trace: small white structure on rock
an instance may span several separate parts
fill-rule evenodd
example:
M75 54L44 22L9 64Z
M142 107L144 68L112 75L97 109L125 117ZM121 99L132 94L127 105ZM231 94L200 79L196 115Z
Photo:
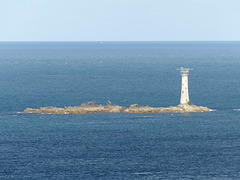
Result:
M181 67L181 68L177 70L181 70L182 81L181 92L181 97L180 104L186 104L190 102L189 99L188 83L188 80L189 70L193 70L192 69L186 68Z

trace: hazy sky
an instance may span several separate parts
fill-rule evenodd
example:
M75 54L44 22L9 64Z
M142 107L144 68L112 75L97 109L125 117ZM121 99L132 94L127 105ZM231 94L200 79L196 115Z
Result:
M0 41L195 41L240 40L240 0L0 0Z

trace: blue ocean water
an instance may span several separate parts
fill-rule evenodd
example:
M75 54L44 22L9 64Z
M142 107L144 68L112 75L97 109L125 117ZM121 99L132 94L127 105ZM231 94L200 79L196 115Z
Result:
M240 75L240 42L0 42L0 179L240 179ZM195 104L205 106L217 110L209 113L193 113L183 114L179 113L149 114L136 114L114 113L52 115L48 114L23 114L19 113L28 107L37 108L45 106L55 106L59 107L80 105L82 102L93 101L104 104L109 100L114 104L128 106L135 103L154 107L175 105L179 104L181 79L178 67L186 67L193 68L189 76L190 101Z

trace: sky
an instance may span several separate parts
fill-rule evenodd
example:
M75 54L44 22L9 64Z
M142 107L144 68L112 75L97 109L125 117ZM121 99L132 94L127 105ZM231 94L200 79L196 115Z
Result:
M240 41L240 0L0 0L0 41Z

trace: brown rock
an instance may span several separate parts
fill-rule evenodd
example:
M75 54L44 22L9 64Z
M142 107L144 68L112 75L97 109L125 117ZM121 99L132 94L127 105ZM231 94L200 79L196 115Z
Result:
M103 106L94 102L92 102L82 103L81 106L76 106L72 107L70 106L62 108L52 107L53 106L43 107L36 109L28 108L23 111L23 113L40 113L61 114L76 114L97 113L117 113L123 111L126 113L156 113L177 112L183 113L190 112L208 112L211 110L210 109L206 107L198 106L191 104L181 104L177 106L163 107L152 107L135 104L132 105L128 108L122 106L114 105L113 105L109 100L105 106Z

